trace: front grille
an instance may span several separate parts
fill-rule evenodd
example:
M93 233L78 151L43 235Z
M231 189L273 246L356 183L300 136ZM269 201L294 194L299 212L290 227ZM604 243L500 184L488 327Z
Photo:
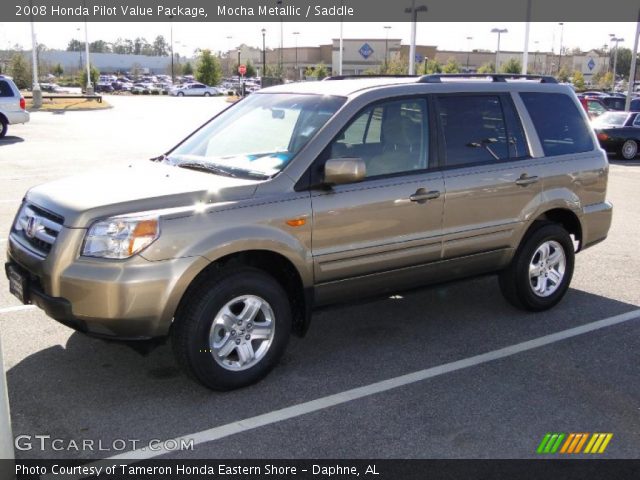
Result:
M51 250L64 223L64 218L35 205L28 203L24 203L21 208L13 228L13 233L21 243L28 245L34 251L45 257Z

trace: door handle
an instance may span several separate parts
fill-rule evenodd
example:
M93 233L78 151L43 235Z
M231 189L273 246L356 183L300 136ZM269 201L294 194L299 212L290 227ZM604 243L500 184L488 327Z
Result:
M440 191L428 191L423 188L419 188L416 192L409 197L410 201L415 202L422 204L426 203L428 200L437 199L440 195Z
M535 183L539 181L539 177L537 176L529 176L525 173L523 173L516 181L515 183L520 186L527 186Z

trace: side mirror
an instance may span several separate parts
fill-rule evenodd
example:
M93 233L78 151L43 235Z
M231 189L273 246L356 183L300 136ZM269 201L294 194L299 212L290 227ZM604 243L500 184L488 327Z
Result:
M361 158L337 158L327 160L324 167L324 183L328 185L335 185L359 182L365 178L366 174L366 166L364 162Z

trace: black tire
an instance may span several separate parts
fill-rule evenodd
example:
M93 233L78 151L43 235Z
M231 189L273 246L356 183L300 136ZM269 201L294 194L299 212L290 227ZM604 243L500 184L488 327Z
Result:
M204 95L205 97L209 97L211 94L209 92L205 92Z
M291 310L287 294L274 278L262 271L254 268L241 266L221 270L200 283L186 294L176 315L171 334L174 354L177 362L187 374L212 390L225 391L250 385L264 378L274 367L284 352L289 340L292 322ZM216 315L229 302L242 295L255 295L265 300L273 311L275 327L272 340L267 350L257 363L243 370L233 371L224 367L215 360L209 341L209 335Z
M625 160L633 160L637 156L638 152L638 142L632 139L627 139L620 148L618 152L617 152L619 157Z
M4 117L0 116L0 138L2 138L6 136L8 129L8 123L6 119Z
M563 298L567 291L573 274L575 257L575 249L569 233L559 224L548 222L536 222L521 243L508 267L499 274L499 282L502 293L511 304L519 308L531 311L542 311L552 308ZM565 260L564 273L554 292L546 296L541 296L535 293L529 274L529 266L534 259L534 255L540 246L546 242L554 242L562 247Z
M183 97L184 95L184 93L183 92L179 92L178 91L177 96Z

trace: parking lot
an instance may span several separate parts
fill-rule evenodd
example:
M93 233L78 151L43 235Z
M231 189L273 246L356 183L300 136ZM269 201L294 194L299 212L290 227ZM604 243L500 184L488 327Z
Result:
M103 449L72 450L34 447L16 452L17 458L105 458L130 451L133 439L139 448L151 439L195 438L194 450L167 453L175 458L531 458L546 432L611 432L614 436L604 455L608 458L637 458L640 441L640 273L640 162L611 162L609 198L615 205L614 219L608 240L578 255L572 287L561 304L549 312L527 315L503 301L495 277L484 277L418 290L383 299L322 310L314 315L309 333L304 339L293 338L281 364L260 384L230 393L211 393L178 371L168 343L143 356L126 346L88 338L55 322L33 307L23 308L9 293L6 277L0 277L0 324L14 435L47 435L68 441L101 440ZM115 108L96 112L34 113L29 124L12 127L0 144L0 249L5 248L10 225L25 190L34 185L79 172L142 161L165 151L202 122L227 105L224 98L106 97ZM128 441L126 451L120 451L117 439Z

